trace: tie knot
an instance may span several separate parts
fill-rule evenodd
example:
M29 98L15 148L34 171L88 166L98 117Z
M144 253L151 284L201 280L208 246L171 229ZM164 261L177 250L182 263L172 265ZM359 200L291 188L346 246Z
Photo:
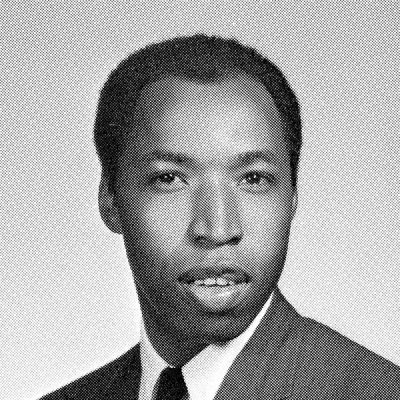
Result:
M187 390L182 373L182 368L176 368L166 367L160 375L157 392L156 400L181 400L187 394Z

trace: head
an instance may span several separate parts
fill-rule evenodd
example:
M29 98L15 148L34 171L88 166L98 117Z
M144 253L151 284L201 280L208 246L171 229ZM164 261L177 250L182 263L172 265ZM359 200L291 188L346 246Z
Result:
M232 40L196 35L191 37L177 38L149 46L129 56L111 73L101 93L95 126L95 141L102 167L99 202L102 219L112 231L123 235L128 258L133 274L145 322L176 338L205 344L232 339L245 330L272 292L280 276L285 260L291 223L297 204L296 180L301 141L301 123L298 103L283 74L269 61L255 51Z

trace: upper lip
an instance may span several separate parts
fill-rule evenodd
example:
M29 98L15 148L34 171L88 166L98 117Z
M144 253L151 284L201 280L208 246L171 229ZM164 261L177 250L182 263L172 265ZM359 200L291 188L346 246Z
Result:
M237 266L239 265L229 262L221 262L209 264L205 266L194 267L183 273L179 276L178 280L187 283L191 283L197 280L203 280L207 278L214 278L223 277L236 283L248 282L250 279L249 275L242 269Z

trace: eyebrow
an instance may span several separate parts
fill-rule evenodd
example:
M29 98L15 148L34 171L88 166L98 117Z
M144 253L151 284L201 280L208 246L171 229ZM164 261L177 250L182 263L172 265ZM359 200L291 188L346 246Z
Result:
M193 158L182 153L162 150L153 150L148 154L144 155L140 160L140 162L150 163L157 161L162 161L176 164L181 165L181 164L192 165L197 164Z
M272 152L268 150L257 150L255 151L248 151L241 153L234 157L233 164L235 167L251 165L257 161L263 161L269 164L277 164L277 159L276 155Z
M149 163L158 161L162 161L172 163L179 165L195 166L200 163L192 157L183 153L161 150L154 150L143 156L139 161L143 163ZM272 152L268 150L255 150L253 151L245 151L234 156L230 161L232 168L237 168L247 166L253 164L258 161L263 161L269 164L277 164L277 156Z

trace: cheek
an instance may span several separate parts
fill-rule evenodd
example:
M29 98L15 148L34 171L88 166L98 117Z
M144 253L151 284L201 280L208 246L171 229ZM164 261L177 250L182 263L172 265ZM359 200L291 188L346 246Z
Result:
M242 210L242 222L244 226L247 241L253 248L263 249L262 254L273 254L286 247L291 223L291 203L288 199L280 197L272 197L270 198L260 198L250 204L243 204Z
M166 199L163 195L144 200L141 204L138 204L135 217L130 220L135 222L132 222L130 231L137 235L137 240L153 255L168 255L176 253L184 241L190 217L188 203L178 197Z

